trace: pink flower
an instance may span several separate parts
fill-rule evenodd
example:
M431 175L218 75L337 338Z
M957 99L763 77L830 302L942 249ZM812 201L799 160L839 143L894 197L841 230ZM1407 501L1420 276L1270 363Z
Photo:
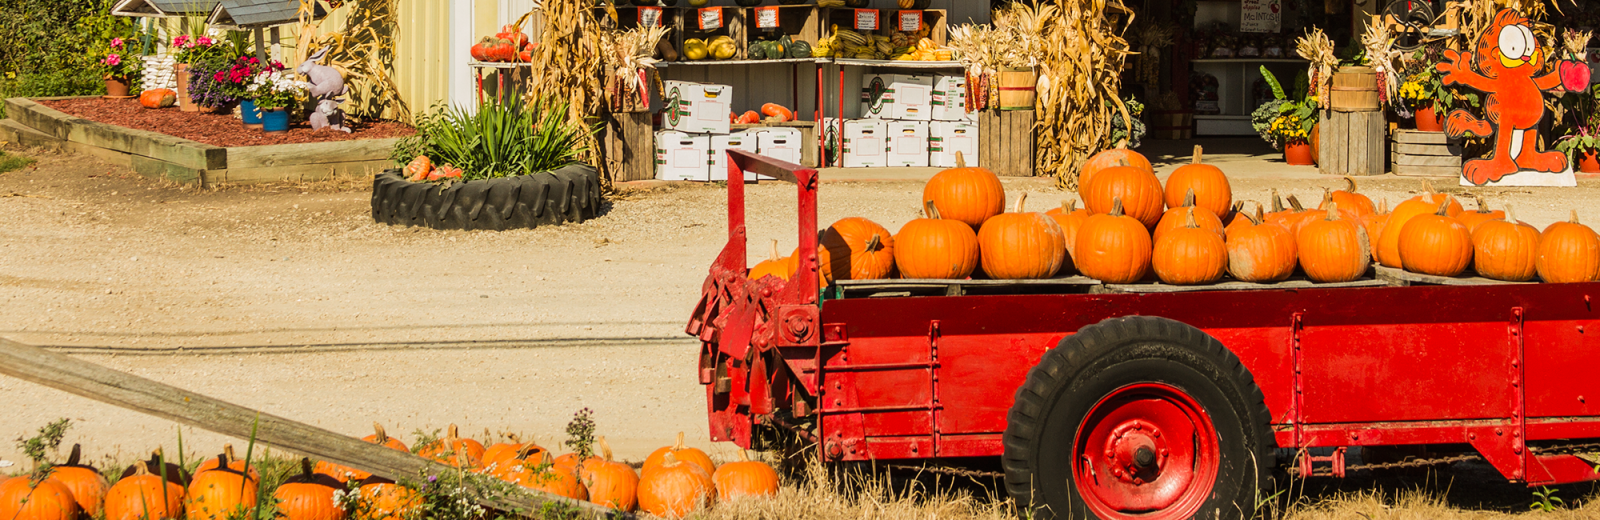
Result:
M208 37L202 36L198 38L198 45L203 46L209 46L213 44L213 40Z
M222 71L218 71L213 75L214 80L220 82L225 80L225 73Z
M120 64L121 60L120 55L114 54L108 54L102 61L103 64L110 66L116 66Z
M111 47L116 48L122 48L124 41L120 38L113 38L110 43Z
M172 44L174 46L181 47L185 47L189 46L190 38L186 35L179 35L173 39Z

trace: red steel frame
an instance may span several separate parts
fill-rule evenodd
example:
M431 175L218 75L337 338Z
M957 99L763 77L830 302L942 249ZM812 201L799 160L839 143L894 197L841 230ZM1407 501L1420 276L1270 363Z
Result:
M699 381L707 386L711 439L750 446L755 427L787 427L818 444L823 458L846 461L998 456L1014 392L1044 353L1081 328L1108 318L1135 315L1166 317L1199 328L1219 340L1241 359L1264 394L1279 448L1444 444L1470 445L1510 480L1542 485L1597 479L1595 467L1570 454L1534 454L1529 443L1600 438L1600 403L1589 405L1587 398L1600 398L1600 381L1591 371L1600 361L1600 341L1589 340L1585 329L1600 324L1593 302L1600 283L1390 287L1129 294L1066 294L840 299L822 300L817 289L817 171L730 149L730 179L744 169L798 184L800 272L791 280L747 280L744 191L742 183L729 183L729 240L705 282L703 297L686 331L703 340ZM1335 473L1342 473L1342 451L1335 458Z

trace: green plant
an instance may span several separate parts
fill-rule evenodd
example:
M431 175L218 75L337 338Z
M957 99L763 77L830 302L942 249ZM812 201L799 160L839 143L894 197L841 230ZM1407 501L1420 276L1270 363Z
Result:
M1563 503L1562 499L1555 496L1556 490L1546 487L1541 487L1541 491L1533 491L1532 494L1537 498L1529 505L1529 509L1544 512L1551 512L1562 507Z
M596 425L592 418L593 412L588 408L584 408L575 413L574 417L565 428L569 438L562 444L574 450L578 461L586 461L595 453L593 448L595 437Z
M31 158L8 154L0 150L0 173L5 173L33 165L36 161Z
M1312 130L1318 122L1317 110L1318 104L1315 97L1307 97L1300 101L1286 100L1287 95L1275 76L1263 65L1259 71L1272 89L1275 99L1262 105L1251 113L1252 126L1262 138L1273 145L1276 150L1288 144L1307 143Z
M571 125L567 123L568 102L544 96L531 102L485 103L473 111L455 107L436 107L429 113L417 118L417 134L400 141L390 158L399 164L406 164L418 156L428 156L434 164L452 165L465 171L461 181L524 175L552 170L575 162L587 150L581 143L596 131L597 127Z
M50 455L58 455L59 447L67 431L71 426L71 419L61 418L40 428L34 437L16 439L18 448L36 465L35 475L42 475L48 474Z
M1126 140L1128 148L1138 148L1147 132L1146 127L1140 118L1145 108L1144 104L1131 97L1124 101L1129 117L1133 119L1131 133L1128 125L1119 112L1115 111L1110 102L1106 102L1107 108L1113 112L1111 137L1109 142L1116 143Z

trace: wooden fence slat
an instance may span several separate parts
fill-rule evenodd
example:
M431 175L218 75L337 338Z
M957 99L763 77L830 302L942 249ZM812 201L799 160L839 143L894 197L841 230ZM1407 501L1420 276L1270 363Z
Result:
M456 469L411 454L365 442L356 438L246 408L185 390L21 343L0 339L0 373L113 405L247 440L255 426L257 440L272 447L316 457L394 480L441 475ZM507 484L494 478L468 473L467 485L473 487L481 505L510 513L530 513L549 503L569 504L591 518L618 518L631 516L609 508ZM508 496L492 496L490 489L505 492Z

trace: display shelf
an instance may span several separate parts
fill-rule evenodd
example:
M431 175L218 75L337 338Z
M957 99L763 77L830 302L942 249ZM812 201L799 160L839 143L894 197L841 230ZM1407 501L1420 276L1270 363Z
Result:
M912 61L890 60L875 60L844 58L837 58L832 60L835 64L843 66L855 66L930 70L953 69L965 69L961 62L957 61Z
M654 66L658 68L665 68L679 66L741 66L771 64L810 63L824 64L832 61L826 58L790 58L788 59L753 60L705 60L670 62L657 62Z
M1191 63L1258 63L1262 64L1273 63L1299 63L1303 64L1310 63L1306 60L1297 58L1268 58L1246 57L1244 58L1212 58L1191 60Z

